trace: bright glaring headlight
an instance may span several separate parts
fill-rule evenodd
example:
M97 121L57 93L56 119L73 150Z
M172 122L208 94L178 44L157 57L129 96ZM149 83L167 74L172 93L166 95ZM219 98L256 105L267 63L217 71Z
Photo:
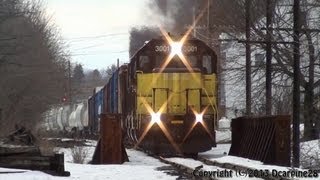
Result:
M156 112L158 113L152 113L151 116L151 122L154 123L160 123L161 120L160 117L161 116L160 112Z
M196 122L202 122L203 120L203 115L201 114L197 114L195 115L196 119Z
M170 54L173 55L178 55L182 54L182 43L178 42L173 42L169 45L171 46L171 50Z

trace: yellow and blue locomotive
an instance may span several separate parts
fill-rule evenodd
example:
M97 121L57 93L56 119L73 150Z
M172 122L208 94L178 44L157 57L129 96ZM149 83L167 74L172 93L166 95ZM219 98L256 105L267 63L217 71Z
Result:
M202 41L191 37L176 38L168 36L150 40L139 50L135 54L130 60L129 64L121 66L113 75L103 90L105 92L102 108L104 112L110 112L122 114L123 129L127 132L127 137L138 146L146 150L154 153L177 154L196 154L210 149L216 145L215 138L215 121L217 117L217 57L214 51Z

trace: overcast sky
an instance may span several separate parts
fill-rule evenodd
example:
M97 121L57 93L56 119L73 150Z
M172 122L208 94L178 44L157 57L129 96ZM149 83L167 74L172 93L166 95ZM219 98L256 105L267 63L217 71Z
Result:
M45 0L44 3L51 21L58 27L62 36L69 46L68 50L72 53L72 62L78 62L84 65L85 69L100 69L116 63L117 58L119 58L121 62L127 62L128 60L129 33L130 27L143 24L147 18L143 16L146 0Z

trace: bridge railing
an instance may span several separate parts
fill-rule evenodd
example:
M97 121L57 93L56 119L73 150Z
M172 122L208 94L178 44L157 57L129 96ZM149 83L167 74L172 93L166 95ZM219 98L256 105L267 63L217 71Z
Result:
M261 161L266 164L278 165L283 166L290 166L290 155L291 150L290 146L291 134L290 127L291 121L291 117L288 115L279 115L277 116L247 117L240 117L232 120L231 124L232 134L232 144L229 153L229 155L237 156Z

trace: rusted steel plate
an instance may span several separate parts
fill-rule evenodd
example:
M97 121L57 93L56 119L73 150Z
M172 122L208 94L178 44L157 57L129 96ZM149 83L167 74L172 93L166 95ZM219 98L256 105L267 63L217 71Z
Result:
M125 160L126 162L127 158L123 144L123 139L121 124L121 115L119 114L113 114L107 113L109 114L101 114L100 125L100 163L103 164L122 164Z

